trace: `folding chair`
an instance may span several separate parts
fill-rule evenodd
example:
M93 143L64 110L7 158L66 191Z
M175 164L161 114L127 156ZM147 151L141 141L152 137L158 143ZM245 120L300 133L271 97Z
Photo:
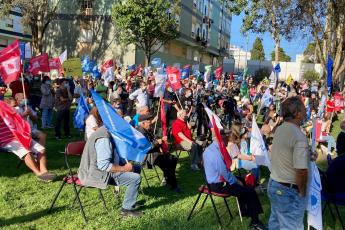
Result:
M142 171L143 176L146 182L148 187L150 188L149 180L156 178L157 178L160 183L161 181L161 180L156 167L153 161L153 156L154 158L153 154L155 153L148 153L145 160L144 161L142 165L143 166L141 171ZM145 164L147 165L148 162L151 165L155 172L155 176L153 176L149 177L147 176L144 168Z
M208 197L210 197L212 205L213 208L218 222L220 226L222 226L222 222L221 222L219 213L216 207L213 197L218 197L223 198L227 211L230 217L230 219L233 219L233 217L226 199L232 195L217 193L212 191L209 184L207 183L206 176L204 170L205 169L202 169L204 178L206 184L205 185L201 185L198 190L199 192L198 196L187 219L188 221L191 220L194 211L197 205L198 204L202 194L206 195L203 201L199 211L201 211L204 206L206 201ZM236 198L237 203L240 219L242 223L242 216L240 210L239 203L237 197Z
M79 157L82 155L85 144L85 142L83 141L79 141L75 142L71 142L67 144L65 150L64 154L65 164L68 170L67 173L66 177L64 177L61 185L53 199L52 203L48 211L49 214L52 210L57 199L63 188L66 184L72 185L75 196L72 205L72 208L76 201L78 202L81 213L85 223L87 223L87 219L84 210L81 200L79 195L82 189L87 187L82 185L77 175L73 175L71 167L69 165L68 160L68 156L74 156ZM101 189L98 189L99 193L99 196L105 209L107 210L106 204L102 193ZM87 188L91 188L93 187L89 187ZM76 188L78 187L79 189Z
M332 217L334 221L336 221L336 217L335 217L333 212L332 205L333 204L338 218L341 224L343 230L345 230L345 226L339 210L338 206L342 206L345 207L345 193L338 193L332 192L332 190L327 177L326 173L319 169L321 180L322 182L321 199L324 203L322 210L322 213L324 216L327 206L329 209Z

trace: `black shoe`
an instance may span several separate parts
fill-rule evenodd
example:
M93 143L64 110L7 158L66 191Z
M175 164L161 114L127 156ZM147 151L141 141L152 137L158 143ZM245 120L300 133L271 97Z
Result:
M145 206L145 200L139 200L141 201L137 201L135 205L134 205L132 210L139 210L137 209L141 208Z
M67 136L64 137L68 139L72 138L72 136L71 135L67 135Z
M57 136L55 137L57 141L58 139L59 141L63 139L62 138Z
M249 229L262 230L266 230L268 229L265 225L260 222L260 221L255 223L252 221L249 226L251 228Z
M129 210L122 208L121 211L120 215L123 217L139 217L143 215L143 212L142 211L130 210Z
M170 190L176 193L182 193L182 190L178 187L174 187L176 188L173 188Z

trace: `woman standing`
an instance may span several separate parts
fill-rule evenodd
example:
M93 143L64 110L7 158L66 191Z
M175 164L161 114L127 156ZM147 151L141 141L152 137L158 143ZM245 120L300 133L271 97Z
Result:
M42 95L41 101L40 103L40 107L42 110L42 129L49 128L53 128L52 123L52 115L54 103L54 100L53 91L51 87L51 81L49 77L48 76L44 76L42 82L42 84L40 88Z

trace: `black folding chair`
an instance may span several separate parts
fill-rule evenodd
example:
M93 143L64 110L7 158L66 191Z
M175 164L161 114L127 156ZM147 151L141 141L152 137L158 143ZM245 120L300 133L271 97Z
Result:
M85 142L83 141L79 141L75 142L71 142L67 144L64 154L65 164L67 168L67 173L66 177L64 177L61 185L53 199L52 203L48 211L49 214L52 210L56 201L60 194L63 188L66 184L72 185L73 189L75 195L73 200L72 207L73 207L76 201L78 202L81 213L85 223L87 223L87 219L84 210L80 197L80 193L83 188L87 188L82 185L78 177L72 173L72 170L68 162L68 156L76 156L80 157L82 155L85 144ZM106 204L102 193L101 189L98 189L99 193L99 196L105 209L107 210ZM88 188L94 188L92 187L86 187ZM79 189L76 188L78 187Z
M202 210L209 196L218 222L221 227L223 225L222 224L219 213L215 204L213 196L214 197L216 197L223 198L227 211L229 215L230 219L233 219L233 216L230 210L227 200L227 198L231 196L232 195L227 194L223 194L212 191L209 184L207 183L206 176L204 170L205 169L202 169L203 173L203 176L206 184L200 186L198 190L199 192L198 196L187 219L188 221L191 220L194 211L202 195L204 194L206 195L199 210L200 211ZM242 223L242 217L238 201L236 196L236 199L240 218Z
M337 218L338 218L341 224L343 230L345 230L345 228L344 223L339 210L338 206L342 206L345 207L345 193L337 193L333 192L328 180L326 173L319 169L319 171L322 183L321 198L322 201L324 202L322 210L322 214L324 215L327 207L329 209L332 217L335 222ZM332 206L333 204L337 217L335 217Z
M156 179L158 179L159 182L161 182L161 180L155 164L154 165L153 156L154 158L153 154L155 153L148 153L142 165L142 173L144 178L146 182L148 187L150 188L149 180ZM150 166L151 164L152 169L155 171L155 175L150 177L147 176L145 170L148 170L144 168L146 164L147 167L149 163Z

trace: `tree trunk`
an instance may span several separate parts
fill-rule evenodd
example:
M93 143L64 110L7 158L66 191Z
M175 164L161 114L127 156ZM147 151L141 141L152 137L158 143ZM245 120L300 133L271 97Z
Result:
M150 51L146 51L145 54L146 57L145 62L145 67L148 67L150 64L151 59L151 55Z
M277 38L275 38L275 62L276 64L279 63L279 54L280 40Z

